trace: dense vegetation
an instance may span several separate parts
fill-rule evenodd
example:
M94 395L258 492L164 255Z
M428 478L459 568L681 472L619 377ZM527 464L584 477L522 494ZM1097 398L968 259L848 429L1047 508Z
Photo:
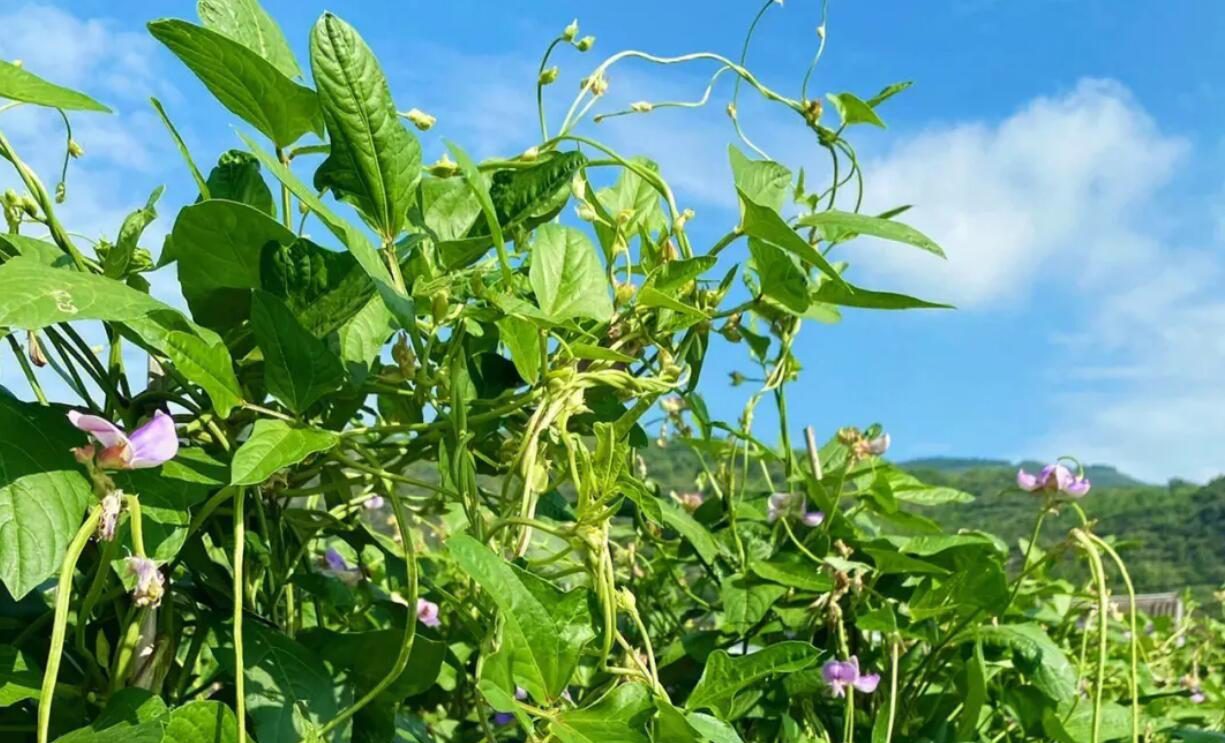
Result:
M744 64L755 21L738 60L709 52L666 58L633 51L612 55L583 75L565 117L549 116L542 91L595 42L570 23L546 47L536 91L540 132L523 132L524 151L477 162L451 141L428 166L417 134L439 123L419 109L399 113L377 59L353 26L324 13L309 35L309 77L275 23L254 0L199 0L199 22L154 20L149 31L249 128L227 153L191 152L155 100L200 198L178 210L156 260L145 236L162 191L131 197L136 211L91 246L57 215L66 187L50 188L0 132L0 153L22 186L6 192L0 248L0 332L29 389L0 392L0 728L6 741L197 743L398 742L673 743L1225 740L1225 625L1197 606L1182 622L1139 615L1130 578L1086 473L1070 459L1011 476L1007 524L958 530L995 505L948 484L949 472L928 472L929 483L888 461L889 435L878 425L829 431L824 442L788 423L788 392L800 369L791 351L811 319L834 323L844 311L944 309L942 304L856 285L843 244L867 236L943 258L934 240L899 221L905 210L861 214L865 177L849 137L863 126L883 126L879 108L908 86L894 83L872 96L816 91L825 27L812 66L790 94L764 84ZM697 218L654 163L602 144L588 118L705 104L637 102L626 111L602 111L611 71L626 63L706 65L714 83L735 78L727 108L739 146L727 152L740 218L721 238L701 241L688 230ZM828 173L795 172L754 146L736 103L750 93L779 108L831 162ZM718 334L760 370L736 422L711 417L701 397L706 352ZM74 116L106 114L103 103L0 61L0 113L23 104ZM643 426L658 415L697 462L700 495L671 494ZM174 263L187 312L151 297L148 273ZM778 431L753 427L759 405L774 406ZM1004 540L1021 524L1045 539ZM65 162L84 153L68 133ZM106 339L97 354L82 332Z

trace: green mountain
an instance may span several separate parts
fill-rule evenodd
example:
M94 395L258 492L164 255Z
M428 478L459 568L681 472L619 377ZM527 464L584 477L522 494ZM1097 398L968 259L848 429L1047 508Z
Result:
M1191 589L1200 596L1225 585L1225 476L1203 486L1176 479L1165 485L1146 484L1110 466L1099 464L1085 467L1094 488L1080 503L1096 524L1097 533L1115 537L1139 592L1152 592ZM1011 463L1005 460L958 458L924 458L901 463L904 468L928 483L956 488L976 495L974 502L946 505L924 511L950 529L981 529L995 533L1014 546L1031 535L1037 513L1038 497L1015 488L1016 471L1019 466L1035 472L1043 465L1035 462ZM652 476L666 491L691 492L702 469L697 457L682 444L674 442L663 448L652 446L643 452L645 463ZM1075 514L1069 508L1045 521L1040 544L1047 548L1061 543L1077 521Z

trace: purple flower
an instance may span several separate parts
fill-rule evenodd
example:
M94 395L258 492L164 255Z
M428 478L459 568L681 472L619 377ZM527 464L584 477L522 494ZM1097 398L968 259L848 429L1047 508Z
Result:
M1201 704L1206 701L1206 696L1201 690L1197 689L1190 694L1189 700L1194 704Z
M179 445L173 420L169 415L159 410L154 415L152 419L137 429L129 436L120 428L104 418L71 410L68 414L69 419L75 427L92 435L104 448L96 456L97 465L105 469L139 469L155 467L173 458L177 453Z
M129 573L136 577L136 585L132 592L133 600L136 606L143 607L155 607L159 604L164 593L165 580L155 562L146 558L132 556L126 559L126 566Z
M1082 475L1074 475L1066 466L1057 463L1045 466L1037 475L1026 472L1024 469L1019 469L1017 475L1017 484L1020 489L1029 492L1063 493L1074 498L1080 498L1089 492L1091 485L1090 481Z
M349 565L343 556L335 548L328 548L325 552L323 559L324 567L323 572L339 580L349 586L356 586L363 577L360 569Z
M851 656L848 661L831 660L825 663L822 669L822 676L826 683L830 685L834 697L844 697L848 686L866 694L871 693L877 688L880 678L878 674L861 675L857 656Z
M803 494L787 493L774 493L769 498L767 505L767 521L773 523L780 518L798 515L802 523L810 527L820 526L824 519L824 514L819 511L808 512L805 508L805 500Z
M418 620L425 626L433 628L440 626L439 612L439 608L437 604L426 599L418 597L416 611Z
M866 448L869 453L876 456L881 456L887 451L891 443L891 439L889 433L882 433L881 435L867 441Z
M368 510L377 510L383 508L385 501L383 497L378 495L373 495L362 503L363 507Z
M497 712L493 717L494 724L500 726L504 726L509 724L515 720L513 714L504 712Z

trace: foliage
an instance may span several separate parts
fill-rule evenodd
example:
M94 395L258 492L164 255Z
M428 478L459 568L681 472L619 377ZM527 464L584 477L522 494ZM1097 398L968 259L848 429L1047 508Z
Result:
M247 150L223 152L207 179L156 102L201 197L178 212L159 261L141 245L161 192L143 200L110 241L84 253L56 215L56 200L1 135L0 151L26 189L4 195L7 234L0 238L0 326L35 400L0 393L0 730L19 739L74 741L606 741L779 741L1220 740L1223 625L1196 612L1178 626L1111 610L1107 587L1131 586L1114 549L1080 505L1049 489L1028 499L1035 535L1058 512L1076 517L1055 545L1012 544L985 531L944 529L934 518L974 500L951 482L926 482L884 460L889 438L878 427L840 429L823 445L793 446L786 401L800 370L792 352L805 320L836 321L842 308L904 310L944 305L854 285L839 246L862 235L942 257L939 245L894 217L862 213L863 173L847 136L859 125L884 126L879 109L904 83L866 99L845 92L793 98L765 85L738 61L707 53L669 59L627 51L596 66L554 134L541 100L539 140L520 155L475 161L458 145L427 167L416 134L436 123L423 111L398 112L380 65L355 28L327 13L314 25L304 66L256 0L203 0L199 23L159 19L149 29L227 109L268 140L241 136ZM685 230L694 219L654 163L618 152L581 131L615 64L628 58L659 64L708 63L738 79L728 111L744 146L729 153L740 224L707 246ZM735 104L742 88L784 109L832 159L829 186L817 190L748 141ZM712 419L699 392L704 359L717 335L747 352L761 374L738 422ZM656 412L701 466L703 494L673 495L640 457ZM96 101L9 64L0 68L0 96L21 104L102 113ZM150 296L145 273L174 262L189 316ZM553 53L593 47L573 23L548 45L538 86L554 83ZM781 420L777 447L753 429L754 412L769 401ZM148 355L153 373L141 389L127 369L134 350ZM54 371L76 399L50 401L40 382ZM102 327L107 347L97 356L78 330ZM1058 565L1078 560L1090 570L1069 581ZM331 237L316 244L303 231L317 220ZM606 118L676 105L640 103Z

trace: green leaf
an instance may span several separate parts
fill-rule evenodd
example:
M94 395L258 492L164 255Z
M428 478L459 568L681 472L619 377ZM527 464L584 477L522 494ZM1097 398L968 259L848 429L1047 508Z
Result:
M164 189L160 186L153 191L144 207L135 211L127 216L121 226L116 243L106 252L103 264L104 275L113 278L124 278L128 273L138 246L138 242L145 229L156 219L157 214L155 206Z
M963 708L957 724L957 738L963 740L970 740L974 738L974 732L978 728L981 711L987 700L987 677L981 642L975 644L973 657L969 658L965 666L966 683L963 698Z
M541 343L540 332L534 324L526 320L511 315L496 321L500 339L506 346L510 353L511 359L521 378L529 384L535 384L539 378L541 359Z
M772 605L789 590L784 586L773 583L765 583L755 582L742 575L733 575L723 581L720 594L723 605L723 629L730 634L742 635L764 618Z
M279 26L256 0L198 0L197 13L203 25L242 44L270 63L289 78L300 78L302 73L285 37Z
M691 544L702 560L709 564L716 560L720 552L719 546L709 531L672 499L657 499L664 524L678 532L681 536Z
M239 150L229 150L220 157L217 165L211 171L206 182L209 198L239 202L255 208L275 219L278 214L271 191L261 175L258 159L249 153Z
M811 300L832 305L884 310L933 309L953 309L952 305L930 302L901 294L875 291L826 281L820 284L810 295Z
M71 257L53 243L43 240L17 234L0 233L0 256L6 259L22 256L27 256L36 261L47 266L59 268L75 268Z
M893 96L908 89L913 85L913 81L902 81L885 86L885 87L866 102L870 107L875 108Z
M881 239L908 244L941 257L946 256L938 244L919 231L905 224L889 219L862 214L833 210L801 216L797 221L800 225L818 228L829 242L840 242L862 234Z
M323 337L342 326L362 310L375 295L376 286L350 253L333 251L302 238L286 245L272 243L266 244L261 252L260 282L262 288L282 299L306 329L317 337Z
M364 380L371 366L395 328L393 317L380 297L374 295L355 315L347 320L338 330L339 353L351 380L357 385Z
M637 295L637 304L644 307L663 307L698 320L708 319L707 314L693 306L680 301L674 298L669 294L659 291L648 285L644 285Z
M629 161L637 170L623 167L614 186L596 191L593 205L607 214L607 218L620 224L622 235L633 235L642 231L650 232L666 226L666 219L660 205L661 193L637 171L658 172L658 167L654 162L641 158L633 158ZM610 255L615 235L613 226L597 222L594 227L606 255Z
M749 655L734 657L722 650L716 650L708 656L703 673L686 703L686 709L693 711L708 707L725 720L730 716L733 700L740 691L760 683L769 676L794 672L808 667L818 659L819 651L808 642L784 641L769 646Z
M750 569L755 575L782 585L814 592L825 592L833 589L833 580L828 574L818 571L811 562L797 556L783 554L768 560L755 560L750 563Z
M584 233L574 228L548 223L537 230L531 248L532 257L529 272L529 281L541 310L555 322L575 318L586 318L601 322L609 320L613 310L604 273L593 246Z
M831 93L826 96L831 102L838 113L843 127L857 124L870 124L885 129L885 124L874 111L873 107L850 92L836 93Z
M777 162L766 160L753 160L744 155L735 145L729 145L728 149L734 183L737 190L754 203L767 207L776 211L781 211L791 191L792 172Z
M257 342L264 355L265 365L265 378L268 391L296 413L301 413L324 395L341 387L344 382L344 369L339 359L325 344L302 327L289 309L279 300L268 292L258 291L253 294L251 305L251 325Z
M164 354L188 380L201 386L209 396L218 413L224 417L242 398L228 350L217 335L186 320L181 314L144 293L102 276L50 268L30 258L11 259L0 268L0 327L16 327L33 330L61 322L83 320L103 320L123 323L137 338L142 346Z
M840 274L819 251L791 228L775 210L765 206L758 205L741 192L740 196L743 209L742 226L743 231L750 236L779 247L798 258L804 263L815 266L833 281L839 284L845 284Z
M329 156L316 172L314 182L318 190L331 189L336 197L353 205L385 240L394 240L403 227L420 177L421 153L419 142L401 123L385 77L375 57L356 30L330 13L325 13L314 26L310 42L310 60L331 147Z
M495 171L490 179L489 196L500 225L505 233L514 230L529 231L555 217L569 200L572 177L588 162L586 156L577 151L547 154L531 167ZM486 225L479 225L468 235L489 234Z
M337 685L324 662L301 644L273 629L249 623L244 628L244 656L247 702L247 713L254 724L254 737L261 743L297 743L303 739L319 740L307 737L308 731L333 718L348 701L344 687ZM236 669L232 648L221 648L216 651L219 661L232 677ZM345 740L345 727L341 726L327 739L332 743L340 743Z
M700 256L692 258L670 261L663 264L652 273L644 284L666 294L673 295L691 281L696 279L704 274L717 263L717 258L709 256Z
M55 743L162 743L167 721L167 708L163 700L144 689L131 687L120 689L110 697L104 710L90 726L75 730L57 739Z
M950 487L926 485L910 474L898 469L890 467L884 473L895 498L900 501L926 506L933 506L951 503L969 503L976 499L972 494Z
M780 249L751 237L748 242L750 254L761 281L761 293L794 313L803 314L809 307L809 284L807 276L796 266L791 257Z
M0 708L7 707L22 701L39 697L42 673L34 661L23 652L10 645L0 645Z
M462 178L477 202L484 217L484 226L501 258L505 250L505 240L500 220L485 181L481 174L477 165L463 148L453 142L445 141L448 150L456 159ZM449 268L457 268L465 266L479 258L487 249L483 237L474 244L469 240L465 240L465 245L459 251L452 247L444 258L445 265Z
M183 208L179 213L170 236L179 262L179 278L184 296L195 320L209 327L225 330L238 326L250 316L250 291L261 287L261 255L267 243L289 244L296 239L296 235L267 214L245 204L222 200L208 200Z
M691 712L686 715L687 722L709 743L744 743L732 725L713 716L698 712Z
M644 727L654 708L648 687L640 683L626 683L612 689L589 707L563 711L549 725L549 732L563 743L651 743Z
M1048 709L1044 711L1042 722L1043 730L1051 740L1060 743L1080 743L1096 739L1092 736L1094 712L1094 704L1082 700L1075 708L1067 711ZM1100 728L1096 740L1115 741L1131 739L1131 709L1118 703L1104 702L1101 708ZM1183 742L1195 740L1184 736ZM1141 725L1142 731L1144 724L1143 719Z
M580 589L567 593L509 564L478 541L466 535L456 535L447 541L447 549L460 568L477 582L499 609L505 622L505 635L511 649L516 680L537 700L554 700L562 693L576 667L583 648L594 636L587 607L587 592Z
M235 453L231 466L231 485L254 485L262 483L277 471L300 462L310 455L330 449L339 442L339 436L330 431L304 427L278 420L258 419L250 436Z
M362 632L336 632L318 628L306 629L298 639L334 667L348 669L361 694L372 688L391 672L403 639L403 620L398 620L398 627ZM389 699L398 700L424 692L434 685L449 650L444 642L425 637L418 633L414 638L408 662L402 674L382 693ZM415 612L411 619L416 622Z
M1056 703L1068 701L1074 698L1077 686L1077 673L1062 650L1039 624L1032 623L1025 624L985 625L977 628L972 636L988 646L1004 647L1012 651L1015 665L1029 677L1041 692Z
M166 720L163 743L239 743L236 715L228 706L218 701L206 700L199 700L171 710Z
M280 147L287 147L307 132L322 133L323 129L318 98L313 90L295 83L268 60L243 44L213 30L176 19L165 19L148 23L150 33L173 52L201 81L223 106L256 128Z
M77 110L110 113L110 109L87 95L49 82L17 65L0 59L0 98L24 102L31 104L66 110Z

